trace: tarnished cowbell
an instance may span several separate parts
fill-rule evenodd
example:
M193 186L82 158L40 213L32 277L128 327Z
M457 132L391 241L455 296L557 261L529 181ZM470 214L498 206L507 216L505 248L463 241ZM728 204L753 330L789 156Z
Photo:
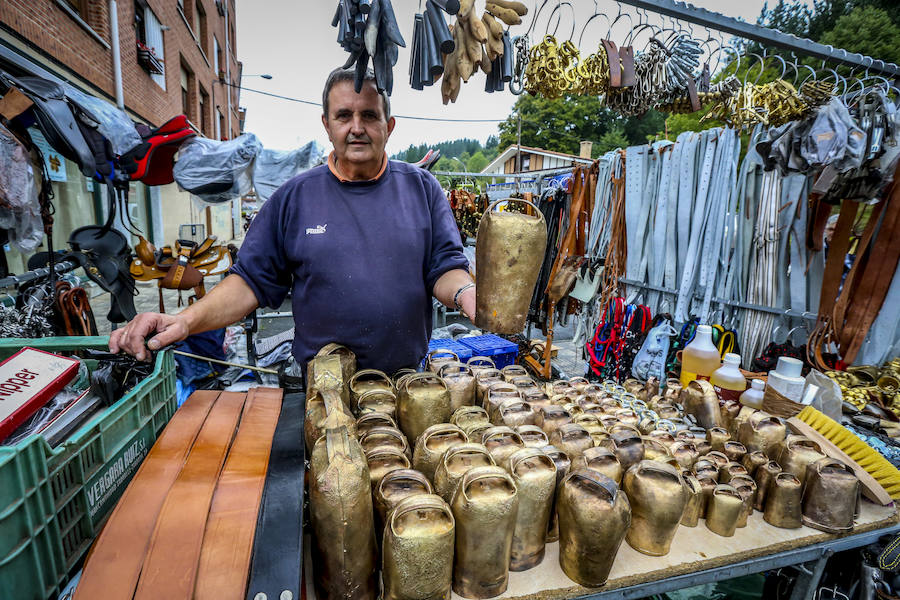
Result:
M481 406L464 406L455 410L452 414L450 419L450 423L456 425L464 430L470 425L476 423L489 423L489 419L486 411Z
M505 381L512 383L514 378L521 377L526 377L530 380L530 376L527 370L524 366L515 364L505 366L501 370L501 372Z
M781 467L776 461L770 461L758 467L754 475L754 478L757 484L757 495L754 505L754 509L762 511L764 509L769 487L777 475L783 471Z
M549 444L541 449L552 459L556 467L556 485L558 489L560 483L570 470L572 466L571 460L565 452ZM556 510L556 496L554 495L553 507L551 509L550 521L548 527L546 540L548 543L557 541L559 539L558 520L558 514Z
M320 350L318 354L309 361L307 367L307 384L306 395L307 399L313 397L316 391L334 388L339 390L342 401L347 407L351 406L349 394L349 380L355 371L355 355L345 347L334 344L328 344Z
M625 538L635 550L653 556L661 556L667 554L683 514L688 499L683 481L678 470L671 466L660 462L643 460L629 469L623 479L623 488L629 499L632 511L632 521Z
M358 399L358 411L361 416L371 412L380 413L389 415L393 418L396 414L396 408L397 396L393 391L389 390L374 389L362 393Z
M694 380L681 392L680 401L684 407L687 414L692 414L705 429L722 426L722 422L717 395L713 387L708 381L700 380Z
M457 487L465 473L472 468L484 466L495 466L494 460L482 444L469 442L450 447L442 456L434 474L434 491L447 501L451 502Z
M518 509L511 553L510 571L523 571L531 568L542 562L544 555L546 533L548 529L556 484L556 467L554 461L541 450L537 448L524 448L513 453L506 462L506 467L516 485L518 497Z
M501 467L490 466L473 468L466 472L459 484L451 504L456 523L456 539L452 590L464 598L481 599L494 597L503 593L507 587L512 543L518 509L517 489L510 475Z
M593 447L593 439L585 428L580 425L573 423L567 423L562 425L549 436L552 445L566 452L570 459L574 462L579 460L585 450Z
M688 498L684 511L681 518L680 524L689 527L693 527L697 526L699 519L705 512L705 508L704 504L706 499L703 492L703 489L698 479L692 475L683 475L683 479Z
M451 414L450 409L450 395L446 384L440 377L431 373L419 373L409 376L400 384L397 411L400 428L406 435L411 444L415 444L419 436L431 425L448 422Z
M451 415L460 408L466 406L470 406L475 404L475 378L471 368L461 363L449 363L441 366L437 374L445 381L450 394L450 405Z
M526 447L540 448L549 445L549 439L546 433L541 429L534 425L521 425L514 428L514 429L519 435Z
M536 425L542 428L549 436L562 425L572 421L572 415L561 406L551 405L552 406L543 407L538 413L536 421Z
M560 532L559 563L566 575L578 584L588 587L597 587L605 584L618 551L631 523L632 514L628 499L610 478L589 469L581 469L570 472L559 485L557 504Z
M496 333L507 334L520 333L524 328L529 306L544 257L547 240L547 227L542 213L530 202L511 198L501 201L494 201L486 210L479 225L476 240L476 263L479 267L476 273L476 327ZM535 216L507 211L497 213L493 210L502 202L527 204Z
M757 469L768 462L766 455L758 451L755 452L747 453L743 458L741 462L742 464L750 475L755 477Z
M703 499L702 498L699 518L706 518L712 495L716 487L719 485L715 479L704 477L698 477L697 479L701 488Z
M730 461L738 462L742 463L745 455L747 455L747 450L742 443L735 441L729 441L724 444L723 453L728 457Z
M741 474L733 477L728 484L735 488L741 496L743 501L743 507L737 523L737 527L741 528L746 526L749 518L753 511L753 506L757 492L757 486L754 480L749 475Z
M738 435L739 440L746 448L748 452L761 451L772 459L776 459L772 452L778 450L786 435L786 425L780 420L762 411L758 411L749 415L747 419L740 423Z
M323 436L326 429L343 426L347 428L351 435L355 435L356 427L355 421L341 400L339 387L330 387L323 390L316 390L307 401L304 425L304 437L307 450L311 453L312 449L319 438Z
M497 382L490 385L485 392L483 405L489 416L491 422L498 425L501 424L499 412L500 406L509 399L521 400L521 392L514 385L504 382Z
M359 414L358 403L359 398L364 392L372 390L381 390L394 391L393 382L384 372L374 369L364 369L356 372L350 379L349 384L351 403L350 408L355 414Z
M777 460L784 472L792 474L803 484L806 478L807 466L825 457L817 443L803 435L788 435L781 449Z
M769 487L766 493L765 507L763 517L765 521L776 527L796 529L802 526L801 517L802 485L799 479L793 475L787 472L776 475L769 483Z
M603 442L604 447L614 452L622 466L623 470L627 472L629 468L643 460L644 452L644 447L640 436L637 430L625 427L614 427L610 432L608 439Z
M448 448L468 442L468 436L458 427L448 423L441 423L429 427L419 437L416 442L413 454L413 468L425 474L429 479L433 481L435 471L444 453Z
M477 370L472 369L476 381L475 394L475 401L477 405L487 408L485 401L485 396L489 388L493 385L499 383L504 383L501 372L495 368L484 368Z
M482 442L494 460L497 465L504 465L511 454L521 448L525 448L524 443L516 432L511 428L504 426L494 426L483 433Z
M496 364L492 358L484 356L473 356L465 363L472 369L473 375L476 375L482 371L496 368Z
M396 422L392 416L384 413L373 412L362 414L356 421L356 434L359 439L375 427L389 427L397 429Z
M441 497L431 494L407 497L394 508L385 529L382 559L383 600L449 600L451 593L455 539L455 520L451 509Z
M523 425L534 425L536 421L536 416L534 411L530 404L521 399L512 398L503 402L498 409L499 423L514 428Z
M657 439L646 435L642 437L642 442L644 449L644 454L643 458L646 460L658 460L668 458L672 456L667 446Z
M406 437L398 428L378 426L370 428L366 433L359 437L359 441L365 453L379 447L393 447L405 454L409 458L413 457Z
M459 364L459 356L451 350L444 348L436 348L436 349L429 351L426 356L426 366L427 370L438 375L442 366L449 364Z
M606 476L613 480L618 485L622 482L623 470L621 464L615 454L607 448L597 447L586 449L578 462L579 468L583 467L593 470Z
M386 474L393 471L410 468L410 461L406 454L397 448L392 446L379 446L366 451L365 455L370 475L370 480L373 491Z
M373 495L373 501L376 512L376 531L379 541L384 533L384 526L390 513L403 499L416 495L432 493L432 486L423 473L410 469L393 470L386 474L375 488Z
M736 530L738 521L744 508L744 502L740 493L732 486L725 484L721 484L716 486L711 497L708 502L705 522L708 529L714 533L724 537L732 537Z
M859 481L852 469L844 463L834 458L826 457L808 465L802 501L802 520L803 524L828 533L840 533L852 530L860 496L860 488Z
M515 376L508 379L508 382L516 386L523 394L527 391L534 393L540 392L543 395L543 389L537 385L537 384L528 374L523 376ZM519 365L511 365L515 367Z
M315 581L319 598L331 600L375 600L378 594L376 582L376 553L372 497L368 467L360 445L344 426L337 429L330 429L315 443L310 462L310 519L314 534Z

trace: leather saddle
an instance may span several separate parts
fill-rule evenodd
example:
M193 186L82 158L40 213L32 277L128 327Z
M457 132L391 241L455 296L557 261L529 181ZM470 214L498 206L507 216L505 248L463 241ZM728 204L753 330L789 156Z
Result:
M158 250L147 240L142 237L135 248L136 258L131 262L130 271L133 278L139 281L159 280L159 287L166 289L188 290L202 285L204 277L224 273L232 266L231 254L225 246L216 244L217 236L209 236L200 244L190 240L177 240L174 246L166 246Z

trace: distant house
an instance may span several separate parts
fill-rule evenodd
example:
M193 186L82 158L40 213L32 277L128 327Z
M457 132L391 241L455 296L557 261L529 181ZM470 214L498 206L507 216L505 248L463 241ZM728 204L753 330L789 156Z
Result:
M521 162L517 161L519 148L516 144L509 146L480 172L484 174L500 175L532 172L571 167L577 164L590 164L594 161L590 158L591 142L582 142L581 156L563 153L525 146L521 146Z

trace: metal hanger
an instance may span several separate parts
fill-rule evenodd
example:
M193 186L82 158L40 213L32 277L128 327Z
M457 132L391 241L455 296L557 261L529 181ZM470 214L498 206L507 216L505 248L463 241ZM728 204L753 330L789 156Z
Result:
M556 5L551 12L547 22L547 26L545 29L545 36L548 35L550 24L554 16L557 16L557 21L552 35L555 37L561 23L562 15L561 10L562 6L567 5L572 12L572 28L568 40L571 41L574 35L576 25L575 10L572 4L567 0L563 0Z
M597 0L594 0L594 12L586 21L579 35L578 46L581 50L584 35L587 28L591 21L599 17L605 18L611 27L611 22L609 18L606 14L599 11L599 6Z

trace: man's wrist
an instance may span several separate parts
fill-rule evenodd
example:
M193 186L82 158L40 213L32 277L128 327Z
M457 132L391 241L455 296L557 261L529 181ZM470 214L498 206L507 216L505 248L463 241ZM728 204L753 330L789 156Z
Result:
M470 282L460 287L456 292L453 298L453 302L457 310L464 312L462 307L460 303L460 298L466 291L475 287L475 282Z

